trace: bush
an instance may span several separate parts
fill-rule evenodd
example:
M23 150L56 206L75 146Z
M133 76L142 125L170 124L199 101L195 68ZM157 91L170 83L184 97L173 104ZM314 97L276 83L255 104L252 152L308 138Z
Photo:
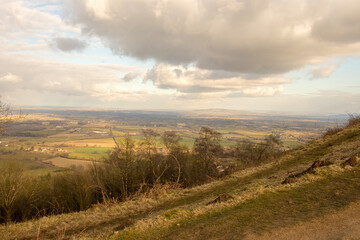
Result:
M234 149L234 156L236 160L240 163L242 167L248 167L257 166L263 163L269 162L281 156L281 154L284 152L281 150L282 144L279 137L273 135L269 135L264 138L263 142L258 143L254 143L247 141L238 142Z

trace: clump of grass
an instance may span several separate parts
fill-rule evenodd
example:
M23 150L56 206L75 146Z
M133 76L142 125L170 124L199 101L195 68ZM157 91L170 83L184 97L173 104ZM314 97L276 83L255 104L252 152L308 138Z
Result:
M360 115L356 114L347 114L349 115L348 122L344 125L346 126L341 126L337 125L337 126L326 129L326 130L322 135L322 137L332 136L340 132L346 128L347 128L360 124Z
M178 214L179 210L180 209L175 208L170 210L169 210L164 213L164 217L167 219L171 219L173 218Z
M330 128L328 128L322 135L323 137L335 135L336 134L343 130L345 128L338 126Z

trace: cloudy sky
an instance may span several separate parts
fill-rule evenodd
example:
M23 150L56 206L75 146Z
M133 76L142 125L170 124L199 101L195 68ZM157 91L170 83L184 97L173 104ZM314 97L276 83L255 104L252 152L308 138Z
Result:
M2 101L21 106L55 106L97 108L142 109L188 109L221 108L268 112L326 114L360 112L360 0L352 0L162 0L0 0L0 93Z

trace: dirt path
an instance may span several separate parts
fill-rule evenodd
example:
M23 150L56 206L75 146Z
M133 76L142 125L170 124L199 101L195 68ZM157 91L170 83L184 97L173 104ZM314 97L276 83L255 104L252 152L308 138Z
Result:
M314 219L314 220L307 222L300 223L294 226L290 227L285 227L272 232L261 235L250 235L245 238L247 240L259 240L276 239L280 240L282 239L287 240L291 239L312 240L353 239L360 239L360 201L348 205L348 207L343 210L341 210L336 213L327 215L323 217Z

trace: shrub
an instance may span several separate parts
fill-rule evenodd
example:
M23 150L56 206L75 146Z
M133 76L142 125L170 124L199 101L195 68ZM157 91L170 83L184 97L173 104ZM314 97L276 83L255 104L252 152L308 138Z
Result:
M259 165L273 160L279 157L283 152L281 149L282 143L279 137L273 135L269 135L265 137L263 142L257 143L253 143L249 141L245 141L239 142L237 144L234 148L234 156L237 161L244 167L258 166Z

